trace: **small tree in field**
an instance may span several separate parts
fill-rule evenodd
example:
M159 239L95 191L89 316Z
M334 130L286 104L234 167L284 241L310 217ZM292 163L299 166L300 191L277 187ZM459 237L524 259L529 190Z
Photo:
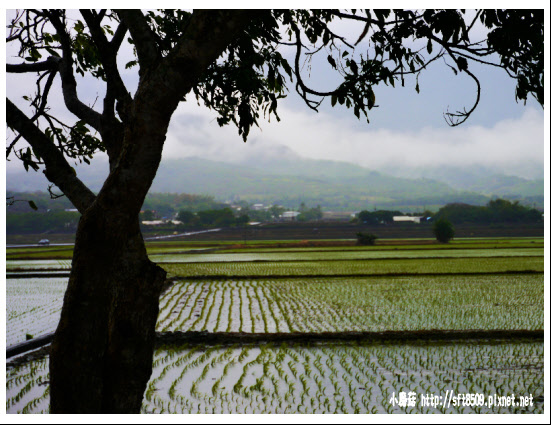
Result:
M408 75L414 82L430 64L443 60L457 74L467 75L475 85L475 100L462 111L445 114L451 126L463 123L478 106L482 87L471 66L475 62L508 73L517 83L515 98L524 102L530 94L543 106L543 10L349 10L147 10L30 10L11 12L6 41L18 51L19 59L6 65L7 74L31 74L35 96L6 100L6 123L12 132L7 142L7 157L21 160L26 169L43 170L45 177L67 196L81 214L76 236L71 272L59 323L50 349L50 408L52 413L138 413L152 369L159 298L167 272L149 259L140 228L139 215L160 163L170 121L180 102L193 100L216 113L219 126L233 124L244 141L262 117L276 117L278 105L293 87L309 109L317 112L323 100L348 108L360 119L376 106L378 85L404 85ZM88 161L98 152L105 152L109 159L109 174L98 193L93 193L79 178L70 162ZM307 75L317 73L315 56L322 59L336 76L335 84L324 89L312 87ZM97 83L98 102L85 102L84 81ZM363 29L347 39L340 29L358 21ZM136 87L128 88L124 72L135 72ZM9 88L14 77L7 77Z
M453 226L450 221L443 219L439 219L441 220L436 221L433 227L433 232L437 240L442 243L446 243L450 241L455 235L455 231Z
M377 238L379 237L374 234L370 233L364 233L360 232L356 234L357 238L357 244L360 245L374 245Z

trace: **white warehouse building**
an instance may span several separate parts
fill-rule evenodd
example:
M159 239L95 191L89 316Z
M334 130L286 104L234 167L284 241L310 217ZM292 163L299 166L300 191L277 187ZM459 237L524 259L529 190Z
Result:
M423 217L407 216L394 216L393 219L394 222L409 222L420 223Z

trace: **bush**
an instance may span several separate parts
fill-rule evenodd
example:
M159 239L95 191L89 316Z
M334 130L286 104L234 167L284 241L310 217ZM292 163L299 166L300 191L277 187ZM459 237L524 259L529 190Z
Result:
M360 232L356 234L357 238L357 244L360 245L373 245L375 244L375 240L379 237L371 233L362 233Z
M433 232L436 238L439 242L446 243L450 241L454 237L455 233L454 227L453 227L452 223L445 219L441 219L436 221L433 227Z

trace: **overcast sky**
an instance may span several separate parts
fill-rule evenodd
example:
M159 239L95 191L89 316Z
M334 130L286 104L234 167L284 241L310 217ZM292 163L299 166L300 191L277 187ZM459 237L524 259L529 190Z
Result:
M240 139L234 126L219 128L212 113L203 107L197 107L195 99L182 103L172 118L163 157L170 158L197 156L220 161L240 161L247 157L299 155L308 158L347 161L373 169L386 170L420 166L483 166L529 178L542 178L544 158L544 116L542 108L532 99L525 105L516 103L514 97L514 82L502 70L476 67L475 71L482 84L482 97L479 107L465 124L454 128L448 126L443 117L443 112L469 108L475 97L475 84L463 76L456 76L445 64L441 63L421 75L419 82L421 94L415 92L415 82L409 81L405 88L375 87L378 107L370 111L370 125L364 120L358 121L350 111L343 107L330 108L328 99L318 113L313 112L293 93L286 99L280 102L278 111L282 121L261 122L261 129L253 129L246 144ZM314 64L311 83L315 88L324 89L338 86L338 77L328 67L322 54L323 64ZM34 93L32 81L23 76L8 75L6 89L8 97L19 104L22 95ZM83 99L91 104L98 98L101 106L102 87L93 81L80 79L79 83ZM354 43L362 27L348 26L340 28ZM130 88L135 85L137 68L124 71L124 78ZM125 49L119 63L126 63L131 56L131 50ZM8 46L7 59L9 63L19 63ZM62 106L58 97L51 97L52 106ZM11 161L7 167L22 167L15 161ZM59 77L55 85L60 86Z

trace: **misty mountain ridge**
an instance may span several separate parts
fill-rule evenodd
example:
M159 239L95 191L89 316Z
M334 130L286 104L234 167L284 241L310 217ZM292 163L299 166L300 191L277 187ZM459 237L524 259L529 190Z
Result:
M192 157L181 159L163 159L150 192L209 194L222 201L245 200L250 202L275 203L295 208L302 202L312 205L321 205L325 208L337 210L354 210L411 206L428 207L454 202L462 202L480 205L484 204L493 196L507 196L520 199L525 198L541 198L543 204L543 180L529 180L514 176L496 175L487 170L451 169L447 175L444 169L426 170L423 178L406 178L368 169L354 164L338 161L307 159L292 154L271 156L254 156L230 163ZM48 183L41 172L7 171L7 190L26 191L46 190ZM77 166L79 177L94 191L99 191L108 172L107 161L96 159L91 166ZM395 169L396 174L400 174L400 169ZM438 178L427 178L430 174Z
M541 164L528 164L527 162L526 167L531 167L531 174L539 176L538 178L532 179L516 175L508 175L500 172L496 167L470 166L459 167L455 166L413 167L412 168L402 167L392 170L396 176L407 178L425 178L432 179L443 182L455 189L472 191L491 196L521 196L525 197L538 196L543 196L544 190L544 171Z

